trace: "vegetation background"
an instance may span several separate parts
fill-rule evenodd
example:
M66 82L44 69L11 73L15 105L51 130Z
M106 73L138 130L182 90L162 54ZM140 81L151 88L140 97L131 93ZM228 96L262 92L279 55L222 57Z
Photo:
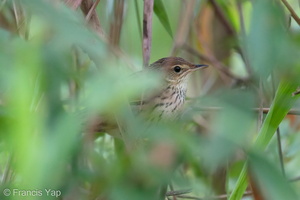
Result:
M91 199L153 200L161 184L168 184L167 199L228 199L232 200L245 199L295 200L300 198L300 134L299 105L297 88L300 81L300 34L299 1L292 0L99 0L0 0L0 172L1 178L0 199ZM194 73L189 84L188 101L183 115L180 121L159 124L152 126L132 115L127 100L141 96L144 89L156 86L158 81L157 76L128 78L132 74L160 58L173 55L182 57L192 62L211 65L208 69ZM121 141L106 134L91 131L96 120L104 114L119 122L119 131L124 133ZM47 194L45 189L62 192L59 197ZM42 190L42 195L33 192ZM122 124L127 124L124 132Z

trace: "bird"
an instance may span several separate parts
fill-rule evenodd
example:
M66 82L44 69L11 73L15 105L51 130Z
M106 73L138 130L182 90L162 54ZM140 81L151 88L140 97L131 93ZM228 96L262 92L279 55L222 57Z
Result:
M131 108L136 115L143 117L146 121L153 122L164 120L175 120L181 115L186 98L188 75L200 69L207 68L209 65L201 64L194 64L180 57L164 57L151 64L139 72L144 73L155 72L161 75L162 79L158 88L149 91L145 91L142 99L137 101L130 102ZM119 137L120 136L111 130L118 128L116 123L105 119L106 117L101 116L94 119L89 123L88 132L96 133L95 132L107 133L115 137ZM135 76L141 74L136 72Z
M140 103L142 107L142 111L146 110L150 110L151 114L150 116L154 117L158 120L165 119L174 119L178 117L181 112L186 98L187 86L188 75L196 70L201 69L208 67L208 65L200 64L195 64L191 63L180 57L166 57L158 60L150 65L146 70L152 70L156 71L162 75L163 79L161 84L160 89L152 94L148 95L148 98Z

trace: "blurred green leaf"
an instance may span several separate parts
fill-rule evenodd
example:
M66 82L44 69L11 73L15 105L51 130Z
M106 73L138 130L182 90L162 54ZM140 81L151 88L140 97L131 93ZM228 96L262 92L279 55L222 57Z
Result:
M258 188L262 193L266 199L279 200L285 199L288 200L294 200L299 199L299 197L291 186L289 182L285 179L280 171L281 170L276 169L272 163L268 162L267 158L266 158L262 156L257 153L250 153L249 156L249 169L251 173L254 177L255 183L258 183Z
M253 94L239 90L230 90L215 96L218 96L213 98L210 97L201 99L201 103L198 104L201 106L211 107L217 105L223 108L214 115L212 123L218 125L212 127L210 133L210 142L206 141L202 146L207 148L203 148L200 152L202 152L205 159L205 165L207 165L208 169L213 170L226 163L229 158L235 153L240 146L248 146L248 139L250 134L254 128L255 120L253 116L253 111L250 109L254 106L253 103L254 101ZM235 123L238 121L240 123Z
M262 0L253 2L253 8L251 20L250 30L246 40L246 44L249 55L249 60L257 76L260 76L264 78L268 77L273 69L278 68L286 70L291 65L287 65L291 60L291 54L295 53L291 50L292 45L285 29L286 22L285 19L285 15L283 11L282 7L279 2L274 2L266 0Z
M159 19L163 26L166 30L172 39L173 37L172 30L170 25L167 13L163 3L162 0L155 0L154 3L154 8L153 8L156 15Z
M97 66L101 66L103 55L105 45L104 44L95 33L90 30L86 25L84 19L79 13L66 7L65 5L61 3L55 8L52 4L53 2L40 1L34 2L30 0L25 0L21 2L27 9L31 11L34 17L38 15L38 19L34 18L34 22L38 22L32 27L34 31L37 26L43 26L42 28L47 29L42 32L37 31L43 38L41 39L52 41L48 44L57 50L63 51L73 46L78 46L88 53L91 59L95 62ZM32 37L37 37L37 35L29 35Z

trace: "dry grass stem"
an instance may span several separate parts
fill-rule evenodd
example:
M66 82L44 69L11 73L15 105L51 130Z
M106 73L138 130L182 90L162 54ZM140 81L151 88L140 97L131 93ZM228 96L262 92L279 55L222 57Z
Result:
M144 0L144 5L143 24L143 59L144 67L147 67L149 64L151 50L152 36L152 22L153 10L154 0Z

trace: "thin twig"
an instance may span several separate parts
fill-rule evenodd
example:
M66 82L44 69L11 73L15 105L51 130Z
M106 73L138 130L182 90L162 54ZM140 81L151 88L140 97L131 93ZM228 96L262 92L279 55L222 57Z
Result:
M300 181L300 176L296 177L288 180L291 182L293 182Z
M234 37L238 38L238 35L231 23L228 20L222 9L215 0L209 0L209 1L213 8L218 18L223 24L228 33ZM244 51L239 47L241 46L236 46L236 49L239 54L240 54L242 59L244 60L247 70L249 77L252 73L252 71L250 67L249 61L247 57L244 53ZM240 12L239 14L241 14Z
M95 9L99 3L100 1L101 0L96 0L90 9L87 15L86 16L86 21L89 21L92 15L95 10Z
M286 114L289 115L300 115L300 110L298 109L292 109ZM267 114L270 110L270 108L264 108L262 109L264 114ZM256 107L254 110L258 110Z
M79 7L82 2L82 0L65 0L65 3L70 7L75 10Z
M125 4L124 0L116 0L118 1L114 1L114 6L113 17L110 28L109 40L112 47L119 47L120 45L120 40L122 28L123 23L123 19L124 15L123 16L124 10L124 4Z
M103 30L101 26L100 20L97 13L96 14L95 10L94 10L90 9L95 5L94 2L91 0L84 0L86 1L82 1L81 5L81 9L86 16L90 13L91 13L89 18L90 19L86 20L89 24L104 41L106 39L106 35L105 35ZM90 12L91 10L93 11L91 12Z
M263 83L261 79L260 79L259 84L258 94L259 98L260 103L259 101L258 120L258 127L257 125L258 131L261 127L263 122L263 101L264 103L263 94Z
M109 42L107 34L104 31L101 26L99 18L96 12L91 12L93 13L91 16L89 21L88 22L93 30L94 30L101 40L107 44L108 46L109 44ZM136 69L136 68L127 54L126 54L118 47L109 46L111 47L110 49L112 53L121 59L126 63L128 67L132 69ZM93 1L89 0L86 0L82 2L81 8L84 14L86 15L89 13L90 9L93 5Z
M187 195L178 195L177 198L193 199L196 200L206 200L221 199L226 199L230 196L226 194L224 194L222 195L215 196L209 197L205 197L201 198L193 196ZM243 197L252 195L252 192L245 192L243 195Z
M216 2L215 0L210 0L210 2L215 11L216 15L224 25L229 34L236 35L236 33L234 29L233 28L230 23L225 16L225 15L222 10Z
M193 55L198 57L198 58L202 60L210 63L220 71L229 77L235 80L244 82L248 80L243 78L237 77L234 75L229 71L229 67L225 66L224 64L220 62L214 57L210 55L210 56L202 54L201 54L193 48L187 44L184 44L182 47L183 49Z
M280 162L280 164L283 176L285 177L286 173L285 175L285 170L283 158L282 148L281 141L280 128L278 127L276 132L277 138L278 151Z
M147 67L149 64L151 50L152 36L152 24L153 10L154 0L144 0L144 4L143 23L143 57L144 67Z
M166 196L176 196L186 194L191 192L191 190L189 189L187 190L182 190L174 191L170 191L166 193Z
M223 109L220 107L207 107L203 108L199 107L201 108L197 108L198 110L205 111L218 111ZM286 114L289 115L300 115L300 110L298 109L292 109ZM263 108L261 109L264 114L267 114L270 110L270 108ZM252 108L253 111L260 111L260 108Z
M293 92L292 96L296 96L296 95L300 94L300 89L299 88L294 92Z
M169 186L172 193L174 190L174 188L172 183L170 182ZM173 200L177 200L176 196L174 194L173 196Z
M293 9L291 5L286 1L288 0L281 0L282 2L289 11L292 17L297 23L299 26L300 24L300 19L296 13Z

